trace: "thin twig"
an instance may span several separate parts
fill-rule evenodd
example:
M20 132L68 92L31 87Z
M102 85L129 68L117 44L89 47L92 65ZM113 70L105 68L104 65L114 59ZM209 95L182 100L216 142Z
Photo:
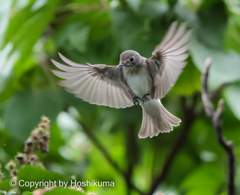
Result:
M208 117L213 117L214 113L213 106L210 100L210 95L208 87L208 76L211 63L211 59L209 57L206 61L206 69L203 71L201 81L202 79L202 100L204 105L205 111Z
M175 143L170 153L166 159L163 166L162 170L157 177L153 180L152 185L149 191L146 195L152 195L157 188L159 184L165 180L166 179L171 167L174 160L178 153L184 145L191 128L193 122L195 121L196 117L195 109L196 107L196 103L199 96L199 94L197 94L193 97L193 101L191 107L187 107L186 102L186 98L184 97L182 97L183 116L184 116L182 128L178 130L181 132L180 134L176 139L173 143Z
M218 106L216 111L214 111L213 105L210 99L210 93L208 87L208 79L209 71L211 64L211 60L212 59L208 58L205 63L206 67L205 71L203 72L201 80L202 82L202 99L207 116L209 116L212 120L213 125L215 129L216 137L218 142L223 148L226 152L228 156L228 195L234 195L235 191L234 183L235 173L235 157L233 149L233 145L231 141L225 141L225 140L222 134L222 122L220 118L222 114L223 110L223 106L224 102L223 99L219 99Z

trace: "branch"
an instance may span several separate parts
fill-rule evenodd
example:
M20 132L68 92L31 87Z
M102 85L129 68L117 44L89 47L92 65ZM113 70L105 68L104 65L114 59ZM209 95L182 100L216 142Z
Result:
M207 81L208 81L209 70L211 65L211 59L207 57L205 64L206 68L202 75L201 79L202 83L202 99L207 116L211 118L212 120L213 125L215 129L216 137L218 142L223 148L226 152L228 156L228 195L234 195L235 189L234 185L235 169L235 157L233 149L233 145L231 141L226 142L222 134L222 122L220 118L222 114L223 110L223 106L224 102L221 98L218 103L218 106L216 111L214 111L213 105L210 99L210 93L208 87Z
M130 123L127 125L126 138L126 151L127 169L125 175L125 179L128 187L127 192L128 195L130 195L132 190L132 186L131 181L134 167L137 163L138 157L138 151L137 138L135 132L136 127L135 123Z
M134 189L136 191L140 194L143 194L136 186L132 184L131 180L129 178L129 173L125 173L112 158L106 149L102 144L92 132L84 123L79 120L78 121L80 125L81 125L83 130L87 135L89 138L95 145L100 151L102 154L113 168L120 174L124 177L125 181L130 189Z
M191 107L187 107L186 102L186 98L184 97L182 97L182 105L184 114L184 120L183 118L184 123L183 124L179 130L181 132L180 134L176 139L173 143L175 143L170 153L166 159L163 166L162 170L157 177L153 180L152 185L149 191L146 195L152 195L157 188L159 184L165 180L166 179L169 172L172 164L174 161L174 160L178 153L184 145L185 142L190 131L192 124L195 120L197 116L195 112L196 104L199 94L197 94L193 97L193 101Z
M97 138L87 126L83 123L79 121L78 121L82 127L84 132L85 132L90 139L101 152L106 159L118 173L123 174L124 174L123 172L118 165L111 157L107 150L106 149Z

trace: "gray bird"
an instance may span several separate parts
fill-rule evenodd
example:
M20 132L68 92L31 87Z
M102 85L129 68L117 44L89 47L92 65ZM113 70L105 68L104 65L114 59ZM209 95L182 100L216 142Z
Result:
M124 51L120 56L120 62L118 66L109 66L102 64L90 65L92 64L85 65L76 63L68 59L59 53L62 60L70 66L64 65L52 59L53 64L63 71L51 70L55 75L66 80L61 81L60 85L66 88L69 92L73 93L78 97L92 104L102 105L117 108L124 108L139 104L141 105L143 113L143 118L141 127L138 137L143 138L156 136L160 133L169 132L173 130L173 126L178 126L181 120L173 115L165 109L160 100L165 96L170 89L175 83L186 64L185 60L189 57L187 51L190 43L189 40L192 30L186 30L186 23L182 23L178 28L177 22L173 22L162 41L155 49L152 53L152 57L148 58L142 57L138 52L131 50Z

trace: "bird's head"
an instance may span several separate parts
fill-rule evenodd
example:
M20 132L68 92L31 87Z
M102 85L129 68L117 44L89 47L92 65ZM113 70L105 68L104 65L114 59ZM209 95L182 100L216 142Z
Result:
M131 50L127 50L127 51L122 52L120 56L120 61L119 66L123 66L130 67L137 65L141 63L141 57L139 53L135 51Z

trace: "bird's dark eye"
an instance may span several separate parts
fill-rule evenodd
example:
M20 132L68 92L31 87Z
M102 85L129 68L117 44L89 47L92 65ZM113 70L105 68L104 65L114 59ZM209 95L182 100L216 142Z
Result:
M131 57L130 60L132 63L134 61L134 57Z

